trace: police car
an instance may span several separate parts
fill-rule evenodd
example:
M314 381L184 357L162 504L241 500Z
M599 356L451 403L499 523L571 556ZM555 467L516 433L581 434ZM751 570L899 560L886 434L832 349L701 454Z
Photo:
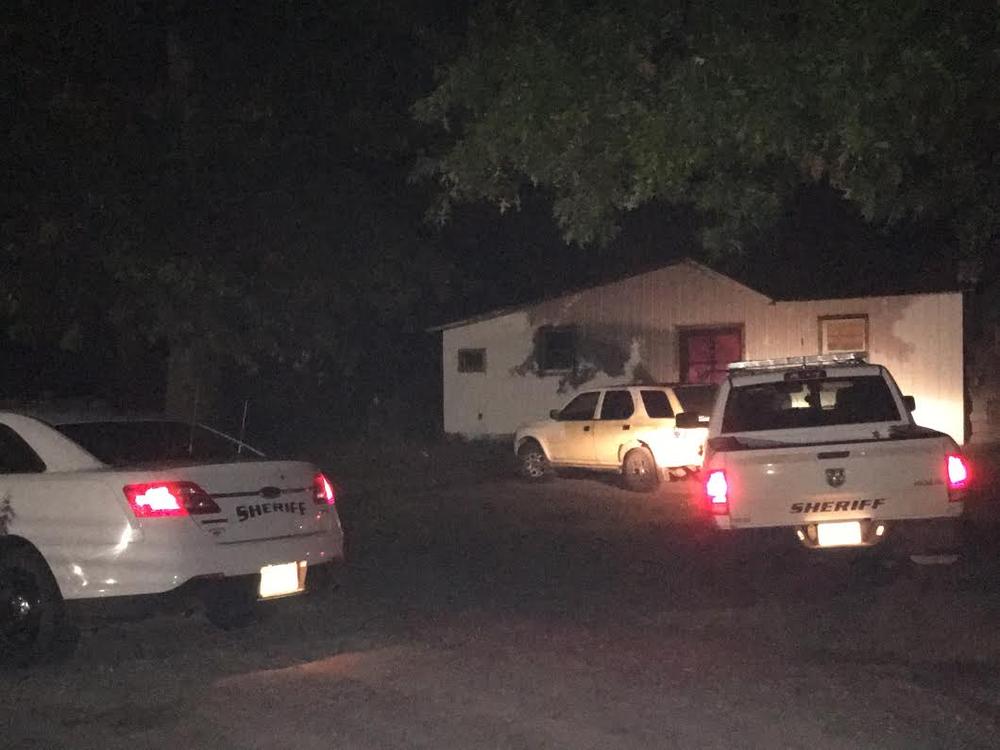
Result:
M161 420L82 422L55 426L25 415L0 412L0 660L25 662L72 642L66 604L138 597L187 597L202 602L210 620L225 628L251 620L257 602L300 594L317 568L343 559L343 538L331 482L309 462L268 459L246 444L202 426Z
M703 473L706 502L718 528L728 530L784 526L808 547L818 549L873 546L887 542L909 553L916 562L953 562L957 538L956 525L970 481L970 466L952 437L914 424L915 399L902 395L890 373L880 365L868 363L862 354L843 354L734 363L720 388L710 423ZM680 424L693 416L682 415Z

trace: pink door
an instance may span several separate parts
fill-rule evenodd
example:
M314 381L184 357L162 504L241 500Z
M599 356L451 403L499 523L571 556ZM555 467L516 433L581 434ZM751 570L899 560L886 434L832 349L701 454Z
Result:
M682 331L680 337L680 347L681 381L688 383L720 383L726 376L728 364L743 359L743 333L740 327L696 329Z

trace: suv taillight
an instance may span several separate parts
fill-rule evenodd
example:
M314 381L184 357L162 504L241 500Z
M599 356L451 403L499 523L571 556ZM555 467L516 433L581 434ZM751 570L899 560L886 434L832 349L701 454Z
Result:
M946 459L947 480L949 493L949 500L954 502L962 499L964 492L969 486L971 473L967 460L963 457L957 454L947 454Z
M712 515L729 515L729 509L728 496L729 488L728 481L724 470L714 470L709 473L705 483L705 489L706 495L709 501L710 508Z
M318 505L335 505L335 494L332 486L325 476L321 473L317 473L314 478L313 482L314 492L314 502Z
M194 482L176 481L127 485L123 489L124 495L137 518L166 517L220 513L220 508L211 497Z

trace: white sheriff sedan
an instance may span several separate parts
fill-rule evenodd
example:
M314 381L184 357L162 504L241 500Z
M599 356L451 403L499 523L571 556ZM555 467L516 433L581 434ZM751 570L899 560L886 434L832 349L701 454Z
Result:
M158 598L191 594L204 605L206 616L218 626L231 627L251 621L258 602L302 593L310 570L343 559L343 537L330 481L309 462L268 459L245 444L202 426L161 420L82 422L55 426L24 415L0 412L0 661L25 663L72 643L67 603L154 595Z

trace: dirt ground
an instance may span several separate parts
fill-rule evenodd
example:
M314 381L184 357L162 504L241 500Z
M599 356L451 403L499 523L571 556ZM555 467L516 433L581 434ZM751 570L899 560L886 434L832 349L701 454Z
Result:
M90 624L71 662L0 676L0 746L7 748L436 748L714 748L996 747L1000 741L1000 573L989 507L980 508L965 560L946 570L883 569L858 559L812 555L778 540L721 538L704 522L688 483L669 484L650 496L627 493L603 479L574 477L532 487L506 477L506 468L470 450L450 472L436 471L430 456L422 470L343 479L339 504L349 533L351 562L315 595L274 603L263 623L238 633L218 632L197 616L159 616L139 621Z

